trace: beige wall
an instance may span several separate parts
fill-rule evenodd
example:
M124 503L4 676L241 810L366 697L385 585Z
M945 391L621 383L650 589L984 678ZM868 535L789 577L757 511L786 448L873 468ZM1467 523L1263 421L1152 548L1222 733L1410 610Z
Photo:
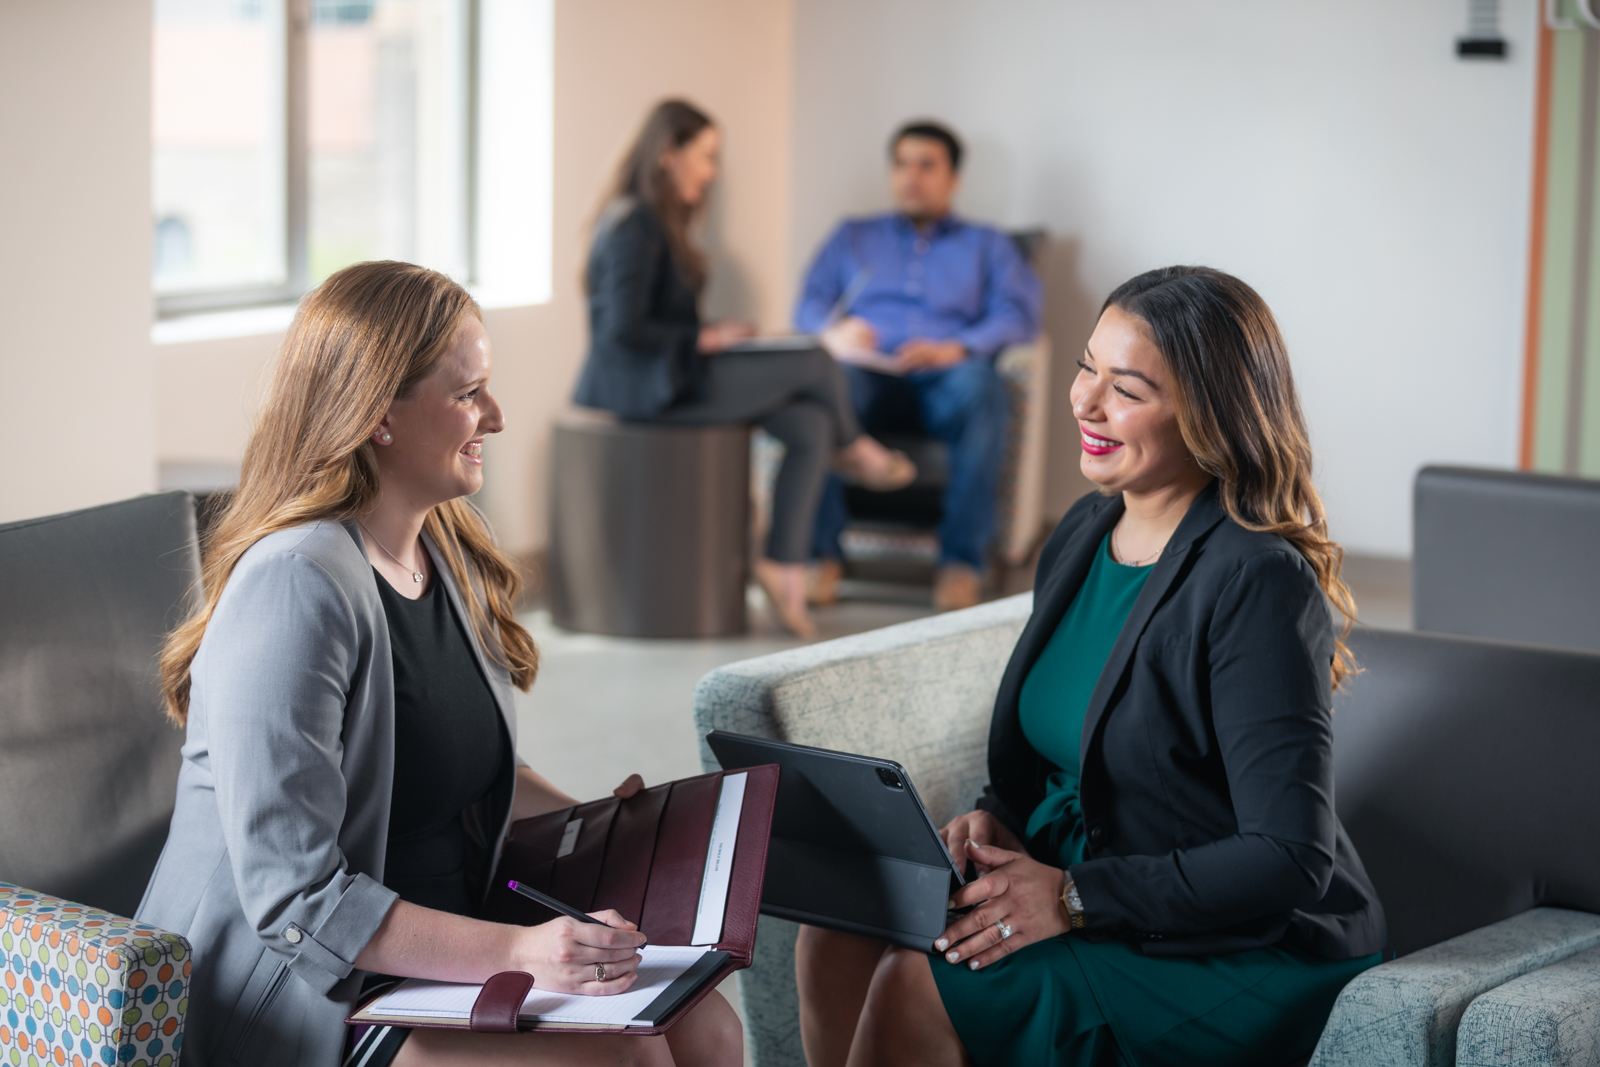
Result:
M0 522L122 499L154 488L156 470L151 365L149 144L150 10L149 0L6 0L0 4L0 243L0 412Z
M485 504L508 547L523 552L544 544L549 420L566 405L586 344L585 312L579 280L587 249L586 226L614 164L648 107L662 95L682 94L706 107L723 126L725 171L708 218L706 237L714 256L713 280L704 305L710 314L751 317L772 328L783 328L788 316L791 41L792 0L557 0L555 6L554 297L547 305L489 310L486 318L496 355L495 386L508 417L507 431L487 448ZM254 399L281 334L157 346L159 454L165 460L236 461L243 447Z

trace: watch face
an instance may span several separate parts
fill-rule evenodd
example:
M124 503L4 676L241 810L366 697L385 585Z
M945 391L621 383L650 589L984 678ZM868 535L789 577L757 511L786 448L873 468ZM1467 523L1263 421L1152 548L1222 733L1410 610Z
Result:
M1078 892L1074 886L1070 886L1067 890L1067 897L1069 906L1074 910L1082 911L1081 899Z

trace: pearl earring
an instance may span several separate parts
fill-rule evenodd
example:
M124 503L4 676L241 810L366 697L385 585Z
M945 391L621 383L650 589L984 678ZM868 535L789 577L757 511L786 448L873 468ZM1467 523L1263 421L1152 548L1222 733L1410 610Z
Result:
M388 444L392 442L392 435L387 431L383 431L381 437L381 443Z

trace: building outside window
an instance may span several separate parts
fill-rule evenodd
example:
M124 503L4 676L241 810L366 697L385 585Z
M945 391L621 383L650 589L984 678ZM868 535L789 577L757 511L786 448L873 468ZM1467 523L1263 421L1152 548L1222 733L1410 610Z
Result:
M503 302L536 302L549 297L550 0L155 0L153 170L153 283L160 315L289 302L342 266L369 259L402 259L438 269L461 281L495 290Z

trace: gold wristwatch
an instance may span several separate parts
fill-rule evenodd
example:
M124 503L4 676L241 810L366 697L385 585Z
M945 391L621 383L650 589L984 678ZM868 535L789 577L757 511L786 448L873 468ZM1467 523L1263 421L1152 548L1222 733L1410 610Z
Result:
M1064 872L1064 883L1060 899L1068 917L1070 928L1075 930L1084 929L1084 909L1074 881L1069 872Z

